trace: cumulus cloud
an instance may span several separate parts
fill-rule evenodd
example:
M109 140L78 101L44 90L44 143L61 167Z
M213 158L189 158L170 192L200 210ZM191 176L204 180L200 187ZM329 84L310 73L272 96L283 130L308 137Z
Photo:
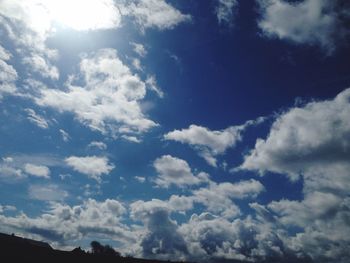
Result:
M350 244L350 240L348 236L348 230L349 224L347 219L350 215L349 210L350 207L349 198L329 192L312 191L306 193L302 201L281 199L280 201L274 201L270 203L265 207L257 204L252 204L252 206L257 212L261 222L266 226L268 225L275 228L275 232L283 234L280 237L285 247L296 257L301 255L306 258L311 258L313 262L347 262L349 257L349 252L347 248ZM300 229L294 234L289 234L294 229Z
M1 27L7 36L17 48L16 50L18 58L23 64L27 65L26 70L32 73L36 73L45 78L50 78L54 80L57 80L59 76L58 68L53 64L58 55L58 51L47 47L46 42L47 38L52 34L50 17L47 13L45 6L36 0L32 0L24 2L17 0L3 0L0 5L0 15Z
M48 89L42 89L40 97L36 98L36 103L41 106L45 106L54 108L62 112L70 112L74 113L78 120L92 129L105 133L109 131L113 134L126 133L139 133L144 132L158 125L154 122L146 118L142 112L139 103L146 95L145 83L136 75L132 74L129 68L122 63L114 49L103 49L92 55L83 58L80 64L80 70L85 86L76 86L69 82L66 90Z
M193 214L189 222L181 226L179 231L182 233L188 245L188 248L193 259L198 261L211 259L213 262L220 261L224 259L228 260L247 261L258 261L266 260L267 263L270 259L279 260L275 262L290 262L286 258L284 245L278 234L273 232L274 230L265 225L261 224L249 217L245 219L237 219L230 221L224 218L208 213L203 213L199 215ZM297 262L303 262L300 257Z
M34 71L41 74L42 76L46 78L50 78L56 80L58 80L59 76L59 72L57 67L52 65L48 58L46 58L42 55L33 53L35 54L30 54L30 55L23 58L23 63L27 65Z
M265 140L258 139L254 149L247 155L241 167L242 169L259 171L262 174L267 171L283 174L287 174L292 180L298 178L301 174L307 177L309 186L313 188L326 187L344 191L350 187L347 177L347 172L350 164L349 160L350 146L349 142L350 122L348 117L350 113L350 89L346 89L331 100L311 102L302 107L292 108L278 117L272 126L268 136ZM325 175L332 170L336 171L332 177ZM317 182L311 179L315 176L318 178ZM336 181L341 184L336 185Z
M152 200L147 202L142 201L138 201L131 204L131 216L134 220L138 220L143 222L147 230L141 241L140 245L142 249L143 256L148 257L164 259L168 259L170 257L175 257L180 259L184 259L187 252L187 246L182 236L178 232L178 224L170 218L170 211L165 202L157 199Z
M47 120L43 117L37 114L33 109L27 108L25 110L28 115L27 119L31 122L38 126L39 127L43 129L47 129L49 128L49 124Z
M74 169L74 170L86 175L90 178L94 179L99 182L101 181L101 177L105 174L109 174L115 167L114 165L109 163L109 161L107 157L90 156L83 157L71 156L65 159L66 164Z
M241 199L248 199L246 198L255 199L261 192L265 190L264 186L258 181L251 179L252 180L242 181L235 183L226 182L220 183L216 183L212 181L209 181L209 185L201 188L192 190L191 195L183 196L172 195L169 201L169 207L176 211L184 211L191 210L194 204L201 204L207 209L205 210L225 218L235 218L241 214L240 208L234 203L234 200Z
M224 24L222 23L228 24L232 24L233 18L237 11L236 10L238 6L238 1L236 0L218 0L217 3L217 5L215 11L219 24Z
M0 215L0 221L2 226L14 229L16 229L16 232L21 231L26 235L39 239L44 239L52 242L57 246L64 246L69 241L80 240L86 237L91 239L97 237L114 239L122 243L129 245L136 242L136 239L129 228L121 223L121 219L126 212L125 207L118 201L113 199L109 199L99 202L93 199L88 199L81 204L73 206L62 204L55 202L51 202L48 210L44 213L36 217L30 217L23 213L19 215L8 217Z
M38 177L46 178L46 179L50 178L50 170L47 166L39 165L38 165L27 163L26 165L25 163L24 170L25 172L33 176Z
M173 185L180 187L184 187L193 185L197 185L209 181L209 175L203 172L199 173L196 175L193 174L190 167L186 161L169 155L164 155L154 161L153 165L156 170L158 174L156 179L154 181L156 185L163 188L167 188Z
M43 164L53 165L57 163L48 159L46 160L37 156L17 156L15 157L7 157L3 158L0 162L0 178L6 182L15 182L21 179L28 178L26 177L31 176L40 178L49 179L50 177L50 170L48 166Z
M275 221L275 225L288 230L296 226L302 229L294 235L284 237L284 242L292 251L305 254L310 257L316 262L346 262L349 257L348 247L350 243L347 233L349 223L346 218L350 217L350 206L348 194L350 187L350 157L349 138L350 130L350 89L346 89L331 100L319 101L314 101L300 107L293 108L280 115L273 124L269 134L266 139L259 139L256 143L255 148L247 155L240 169L259 171L260 175L268 171L287 175L291 180L303 179L303 200L283 200L270 202L266 207L253 206L259 210L260 217L269 222Z
M349 31L344 20L349 20L349 16L348 11L350 6L342 4L342 1L310 0L299 1L295 3L281 0L258 0L261 12L261 18L258 24L266 36L289 40L299 44L305 44L318 45L328 52L332 52L335 48L338 40L349 34Z
M265 118L259 118L253 121L248 121L244 124L239 126L232 126L227 128L223 130L211 130L205 127L194 125L190 125L189 128L180 130L175 130L164 135L164 140L172 140L186 144L188 144L195 148L198 152L200 156L204 158L207 162L209 164L215 167L217 166L217 161L216 156L225 153L226 150L235 146L237 142L242 141L242 133L247 127L261 123Z
M139 1L134 1L130 4L123 7L122 9L122 13L133 17L137 25L143 30L149 28L156 28L162 30L171 29L181 23L186 22L191 20L191 16L183 14L178 10L170 4L163 0L137 0Z

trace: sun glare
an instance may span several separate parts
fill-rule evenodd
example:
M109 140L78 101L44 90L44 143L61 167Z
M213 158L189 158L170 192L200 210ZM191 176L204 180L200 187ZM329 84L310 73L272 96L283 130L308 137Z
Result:
M120 24L120 17L119 10L114 5L112 0L39 0L39 2L47 11L51 21L59 24L63 26L71 28L75 30L85 30L106 29L116 27Z

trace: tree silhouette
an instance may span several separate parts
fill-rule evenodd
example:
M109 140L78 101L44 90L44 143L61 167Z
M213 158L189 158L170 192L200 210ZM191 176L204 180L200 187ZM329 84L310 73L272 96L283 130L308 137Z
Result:
M112 257L119 257L121 256L119 252L115 251L111 246L107 245L103 245L101 244L97 241L93 241L89 244L91 245L92 253L96 255L102 255Z
M91 245L92 253L95 254L103 254L104 248L103 244L102 246L98 241L93 241L89 244Z

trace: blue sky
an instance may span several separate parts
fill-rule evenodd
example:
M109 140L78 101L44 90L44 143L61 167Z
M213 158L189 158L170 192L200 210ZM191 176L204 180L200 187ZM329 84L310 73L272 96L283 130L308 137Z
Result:
M349 29L350 5L342 1L311 0L295 1L271 0L240 1L236 0L167 0L92 0L88 1L2 0L0 6L0 210L1 232L13 233L50 242L55 248L70 249L78 245L87 248L91 239L110 244L123 254L151 258L218 262L222 260L298 262L349 262L350 176L350 114Z

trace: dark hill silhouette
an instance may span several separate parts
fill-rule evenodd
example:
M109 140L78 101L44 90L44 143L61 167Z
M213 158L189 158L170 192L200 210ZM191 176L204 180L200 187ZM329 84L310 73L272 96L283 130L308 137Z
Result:
M31 262L41 262L50 263L55 262L66 263L70 262L97 263L107 263L111 262L116 263L159 263L170 262L166 261L151 260L128 257L122 257L119 252L115 251L114 249L107 245L104 246L96 241L91 242L92 249L92 253L86 252L80 248L76 248L71 251L67 251L55 250L47 243L30 239L19 237L14 235L0 234L0 262L18 262L22 263Z

